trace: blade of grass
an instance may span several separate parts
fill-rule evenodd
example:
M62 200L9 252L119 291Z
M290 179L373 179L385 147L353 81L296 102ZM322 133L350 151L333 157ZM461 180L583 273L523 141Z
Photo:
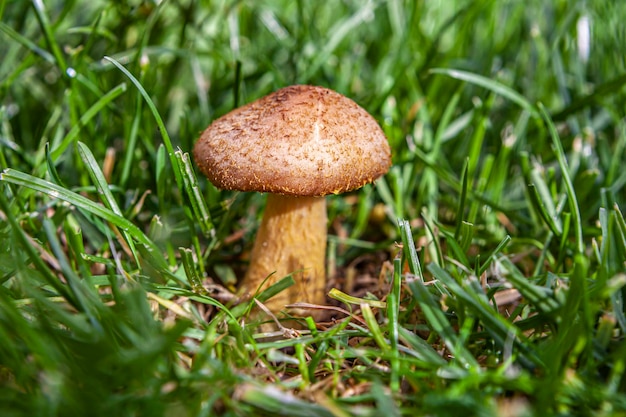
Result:
M3 22L0 22L0 31L23 46L49 63L54 64L55 62L55 56L51 54L46 50L41 48L36 44L26 37L15 31L14 29Z
M251 297L251 301L247 303L242 303L237 305L232 308L232 314L237 317L245 314L255 307L255 299L262 303L263 303L281 292L294 285L295 285L295 280L291 274L282 278L262 291L258 291Z
M204 258L203 257L203 251L198 234L192 232L191 243L197 257L194 259L195 269L200 276L204 276L206 271ZM189 231L190 230L195 230L195 224L192 215L188 206L186 206L184 211ZM214 234L213 238L207 246L205 252L210 252L219 241L217 237ZM229 280L221 277L220 278L225 285L228 285ZM236 282L236 276L232 281Z
M67 148L72 143L76 140L82 128L88 124L90 120L94 117L106 106L115 99L126 91L126 84L122 83L112 89L103 96L86 111L80 118L77 124L72 127L72 128L57 146L54 146L51 152L51 158L56 161Z
M528 184L527 188L529 192L529 196L534 207L546 224L550 230L557 238L563 236L562 227L562 222L556 217L549 214L555 209L551 201L544 193L540 193L535 184ZM547 205L546 202L550 202Z
M344 38L359 25L366 21L368 16L371 16L378 4L368 1L361 6L355 14L345 19L338 20L333 27L329 29L330 37L324 44L315 56L313 62L307 63L306 67L302 72L301 80L304 82L308 81L318 70L321 66L327 63L330 56Z
M626 222L617 204L615 204L612 211L609 215L608 225L602 227L602 256L603 264L610 274L618 274L611 280L625 279L624 268L623 266L626 261ZM626 310L624 300L624 290L618 291L617 290L612 292L610 297L615 317L622 331L626 333Z
M32 0L33 7L35 11L36 16L49 48L51 50L56 62L60 69L62 74L66 77L68 67L60 48L54 37L54 33L46 12L44 2L41 0Z
M358 305L366 304L371 307L378 308L386 308L387 304L384 302L376 300L372 300L351 296L333 287L329 292L329 297L337 300L349 305L351 304Z
M584 254L584 246L582 224L580 210L571 178L565 154L556 128L543 104L539 103L539 107L542 116L548 128L553 144L553 148L557 158L565 186L565 191L568 198L568 202L571 212L576 244L575 249L578 254Z
M0 208L9 223L18 242L43 279L60 295L74 305L78 304L68 289L52 272L35 248L34 248L26 234L22 229L18 221L15 217L3 192L0 192Z
M616 77L598 86L590 93L584 96L574 98L569 105L551 116L551 119L555 121L560 121L564 120L571 115L598 101L604 96L609 95L621 89L626 83L626 73L622 73Z
M401 284L401 275L402 265L401 258L395 257L393 265L394 265L392 286L387 298L387 313L389 340L389 344L391 355L391 386L392 392L398 392L400 388L399 376L400 370L400 365L398 348L399 334L399 316L400 308Z
M462 221L460 225L459 234L455 239L460 249L459 253L460 252L466 253L470 247L472 243L474 235L474 228L475 230L474 224L466 221Z
M81 281L75 272L66 256L55 227L51 220L47 217L43 219L43 228L47 238L51 250L59 264L64 279L67 283L73 294L72 299L76 301L75 305L78 309L86 314L92 326L99 328L97 316L97 312L92 309L93 305L99 302L95 288L84 285L84 281Z
M166 165L166 158L164 144L160 144L157 149L155 161L156 185L157 193L157 197L160 207L167 208L165 197L167 189L167 183L168 173Z
M334 414L320 404L313 404L300 399L289 392L283 391L273 385L264 385L262 386L248 382L239 386L235 393L235 398L239 401L255 406L264 411L270 415L282 416L303 417L319 416L320 417L334 417ZM325 401L331 401L330 399Z
M399 166L392 166L389 171L389 173L385 176L392 181L392 187L395 195L394 202L394 214L396 218L404 218L404 211L403 196L406 194L404 188L404 183L402 174L401 170Z
M393 352L397 355L399 332L399 319L402 278L401 273L402 269L401 258L396 258L393 263L394 267L393 274L393 280L390 292L387 299L387 314L389 330L389 336L391 344L390 346Z
M392 207L394 211L397 209L396 201L390 188L385 177L380 177L376 182L376 188L377 192L381 199L387 207Z
M488 256L487 258L476 272L479 278L487 269L496 256L498 254L508 245L511 240L511 236L507 235Z
M87 252L84 242L86 240L81 228L72 212L68 213L65 221L63 225L64 232L67 240L67 246L75 264L77 265L78 273L87 283L88 287L96 288L90 268L84 256Z
M431 248L430 253L433 254L432 258L434 262L442 266L444 265L444 258L439 238L436 234L431 220L427 213L424 209L421 214L429 239Z
M403 245L403 255L406 262L408 262L409 269L420 281L412 280L408 282L409 287L413 295L417 300L427 321L432 328L440 337L453 356L465 367L474 368L478 367L478 364L473 356L459 340L458 335L454 332L453 328L443 312L423 283L423 276L415 248L408 221L404 220L399 220L399 222Z
M460 244L464 242L457 242L452 233L447 231L440 227L440 234L446 238L446 242L449 248L453 255L453 259L456 259L457 262L462 265L471 270L471 264L465 250ZM464 222L464 228L470 237L473 233L472 229L473 225Z
M560 379L572 361L577 359L581 361L586 360L579 355L584 354L588 359L592 348L590 337L592 333L593 319L590 315L591 311L589 307L589 297L587 289L587 273L588 261L580 254L575 254L573 268L569 281L570 285L567 291L565 303L560 313L558 329L555 335L541 351L541 356L549 371L548 378L545 383L551 383L550 379ZM567 362L558 358L568 358Z
M183 168L183 183L193 210L194 216L202 232L206 236L215 235L215 229L206 203L198 184L196 176L189 158L189 154L180 150L176 150L175 155L179 165Z
M399 339L412 350L414 356L422 360L426 363L436 368L446 365L447 363L435 350L431 345L413 332L403 327L399 327Z
M472 84L480 86L506 98L511 101L517 104L538 119L540 115L535 106L534 106L523 96L509 87L503 84L486 77L476 74L464 71L454 69L438 68L430 69L430 73L446 75L452 78L468 82Z
M141 120L142 106L142 101L138 99L137 100L130 130L129 132L124 154L124 159L122 167L122 173L119 182L120 187L125 187L129 178L134 165L135 151L138 139L138 134Z
M310 385L311 381L311 376L309 372L307 356L305 351L306 347L304 344L297 344L294 346L295 350L295 355L297 359L297 364L301 380L301 387L305 388Z
M374 340L384 354L390 352L390 348L389 343L384 337L381 329L376 320L376 318L369 304L363 302L360 307L362 315L367 325Z
M525 152L521 152L521 165L523 174L526 181L528 195L535 210L544 221L555 236L560 237L562 234L562 225L557 213L556 208L550 194L549 188L540 172L540 168L531 168L530 155Z
M156 122L165 146L169 155L177 185L180 190L183 190L183 179L182 181L183 172L176 159L173 146L170 138L164 123L154 103L147 92L136 78L123 66L116 60L111 57L105 56L104 59L110 62L122 72L126 76L130 79L146 102Z
M195 269L193 257L193 253L190 249L181 247L180 246L179 251L180 257L188 280L191 285L192 291L202 295L206 295L207 291L202 284L202 282Z
M464 121L462 116L451 122L453 116L458 109L458 105L461 95L460 88L451 98L446 105L444 112L435 132L432 149L430 153L431 157L435 158L435 159L439 157L442 145L445 140L456 135L462 128L466 126L464 123L469 123L470 120Z
M46 142L45 146L45 150L46 160L48 171L50 177L54 183L62 187L66 187L59 175L51 155L49 142Z
M494 195L493 191L496 191L490 187L490 178L493 178L494 171L494 156L489 154L477 159L478 162L482 157L482 165L480 170L476 169L473 170L473 177L475 177L472 187L474 189L474 193L485 196L495 201L500 200L499 196ZM464 214L466 222L471 224L475 224L480 212L484 210L484 205L477 200L473 200L469 206L468 214Z
M544 315L553 316L562 307L560 303L556 298L552 290L545 287L533 284L518 268L507 256L498 256L499 267L506 273L505 277L524 297L531 304Z
M156 285L151 288L160 294L179 295L201 303L213 306L219 309L224 314L235 322L237 321L237 315L223 304L214 298L202 293L183 288L181 288L170 286L162 286ZM221 317L214 318L219 322L221 321Z
M373 188L371 184L369 184L360 190L360 196L356 211L356 218L354 227L349 236L352 239L358 239L363 232L368 226L370 221L372 210L373 201L372 194Z
M90 149L83 143L78 140L77 145L78 151L93 182L97 190L101 200L107 208L120 217L124 217L113 195L105 178ZM135 249L134 243L129 233L123 230L123 234L137 264L139 266L139 260L138 255Z
M472 311L478 317L479 317L485 328L492 336L494 340L500 347L504 348L506 343L511 339L519 351L519 358L527 367L534 367L541 364L538 358L528 345L522 339L522 335L519 329L513 324L507 321L495 311L493 309L484 293L475 291L475 288L465 288L467 285L461 285L444 270L435 264L430 264L428 268L435 278L442 282L457 299L457 300L462 301L464 306Z
M138 227L123 217L87 198L81 195L45 180L40 179L31 175L9 168L0 173L0 181L22 186L45 194L54 199L59 199L76 206L105 220L110 222L124 231L129 233L136 240L146 246L149 250L158 251L157 247L154 244Z
M490 123L490 114L496 100L497 95L491 92L484 100L477 100L475 105L477 109L474 114L475 119L472 124L473 126L471 136L468 142L468 148L467 152L468 156L469 177L474 179L481 164L481 160L485 143L487 139L487 133ZM489 154L487 158L493 158Z
M618 239L621 248L626 248L626 221L617 203L613 204L613 211L615 214L616 221L618 228L619 232ZM626 254L626 252L621 252Z
M465 210L465 205L467 197L468 184L469 164L469 159L466 158L462 172L461 183L461 196L460 194L456 218L456 227L454 237L458 242L460 236L462 223L463 223Z

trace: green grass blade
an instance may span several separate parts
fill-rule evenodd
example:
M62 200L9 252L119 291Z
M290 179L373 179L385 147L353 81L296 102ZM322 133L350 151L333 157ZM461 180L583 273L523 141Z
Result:
M202 282L195 269L193 257L192 253L193 253L190 249L181 247L179 250L180 257L184 267L185 273L189 282L191 285L193 292L204 295L206 295L207 291L202 284Z
M464 119L463 116L459 117L452 122L452 118L458 109L458 105L461 95L461 91L457 91L446 105L442 118L435 132L431 154L433 157L439 155L442 145L445 140L455 136L462 129L467 126L471 119Z
M306 68L303 69L303 73L301 79L302 82L306 82L317 72L319 68L327 62L329 58L340 43L346 37L359 25L363 24L367 17L372 14L377 5L372 2L367 2L361 6L354 15L350 16L344 20L339 20L328 32L332 35L324 44L322 48L314 58L313 62L307 63Z
M435 368L446 365L447 363L435 350L431 345L413 332L410 331L403 327L399 327L398 332L400 340L412 349L412 352L415 356L431 366Z
M165 196L167 191L168 185L167 178L168 180L168 172L166 164L166 151L163 145L161 143L157 149L155 161L155 168L156 184L157 196L159 204L163 208L167 207Z
M430 73L446 75L453 78L471 83L485 88L512 101L530 113L535 117L539 118L540 114L535 106L534 106L523 96L509 87L491 79L480 75L464 71L454 69L438 68L430 69Z
M462 265L466 266L467 268L471 268L471 264L467 255L466 251L462 245L463 244L468 245L473 235L473 225L463 221L462 231L464 232L460 243L455 239L451 232L446 231L442 230L439 232L446 238L446 242L448 246L450 251L455 259Z
M531 167L530 157L528 153L522 151L521 156L521 166L527 188L528 195L535 211L544 221L554 235L560 237L562 234L562 225L550 193L549 188L540 172L540 168Z
M376 320L376 318L369 304L364 303L360 305L362 315L367 325L374 340L378 346L384 353L388 353L390 351L389 342L385 338L381 329Z
M14 233L19 244L22 248L41 276L58 294L73 304L77 304L72 295L63 283L52 272L40 255L33 246L9 207L9 203L6 199L4 193L0 192L0 208Z
M58 238L55 226L49 218L45 218L43 222L43 227L47 237L51 250L59 264L64 278L73 294L72 300L75 300L76 306L80 311L85 313L92 325L97 326L97 313L92 307L99 302L97 294L93 287L89 288L77 275L66 256L62 245Z
M86 238L83 234L81 227L72 213L69 213L63 226L64 231L67 241L67 246L72 260L77 266L77 272L87 283L89 287L95 288L94 280L91 272L90 265L87 263L85 255L88 252L85 247Z
M616 202L613 207L613 212L615 213L615 217L617 221L618 230L619 230L618 240L620 248L626 248L626 221L619 207ZM621 253L626 254L626 251Z
M392 287L387 300L387 313L389 330L390 346L392 351L397 355L399 332L399 323L400 303L402 280L401 270L402 270L401 258L395 258L393 263L394 267Z
M294 285L295 285L295 280L292 275L287 275L276 282L261 292L254 295L254 298L263 303L281 292Z
M507 235L488 256L487 258L477 272L477 276L480 277L487 269L495 258L497 254L498 254L508 245L511 240L511 236Z
M560 317L559 327L555 335L541 352L542 358L553 378L563 374L567 370L568 361L559 361L558 358L569 357L570 361L579 355L588 356L592 347L589 338L593 333L589 331L593 323L589 302L589 293L587 289L587 272L588 262L583 255L575 254L574 263L565 302Z
M101 110L115 99L126 91L126 84L122 83L113 88L102 97L85 112L80 118L78 122L68 133L58 145L54 146L51 152L51 157L55 162L67 148L71 144L77 139L82 128L88 124L90 120L94 118Z
M435 232L432 220L430 218L427 213L423 209L421 216L424 222L424 227L426 228L428 239L432 242L431 247L433 248L429 251L433 254L433 262L434 262L442 266L445 264L444 257L439 238Z
M590 93L584 96L575 98L569 105L551 116L551 119L557 121L561 121L590 105L594 104L604 97L610 95L619 90L626 84L626 73L622 73L616 77L598 86Z
M490 124L489 116L496 100L497 95L492 93L487 96L484 101L477 101L476 110L474 114L475 118L473 122L474 127L468 142L467 159L469 168L468 172L471 179L475 178L483 157L483 150L487 137L488 128ZM486 162L493 157L490 155L486 155ZM489 169L489 166L484 163L485 168ZM476 181L481 180L478 177Z
M351 304L356 305L368 304L370 307L379 308L386 308L387 304L385 302L355 297L347 294L333 287L329 292L329 297L335 299L349 305Z
M472 311L481 321L487 331L491 334L495 341L500 347L504 348L511 339L519 351L521 361L527 366L532 367L541 363L535 354L528 346L523 339L522 334L516 326L506 320L495 311L489 303L484 293L475 291L475 288L469 288L469 284L461 285L444 270L435 264L430 264L429 270L435 278L442 282L459 301L462 301L464 306Z
M403 254L412 274L423 283L424 281L423 274L415 246L410 227L409 222L406 220L399 219L398 222L401 233L403 245Z
M15 31L14 29L3 22L0 22L0 31L23 46L49 63L54 64L55 62L55 56L54 56L44 49L41 48L36 44L26 37Z
M393 392L398 392L400 388L399 376L400 370L399 353L398 349L399 343L399 316L400 310L401 284L401 271L402 265L401 258L397 257L394 261L394 268L392 286L387 298L387 313L389 340L389 347L391 355L391 371L392 373L391 388Z
M141 120L142 102L141 100L137 100L135 111L131 127L128 136L124 157L122 172L119 183L120 187L125 187L127 183L134 166L134 160L135 150L137 145L139 128Z
M62 74L65 76L68 68L65 59L57 42L54 36L53 30L46 12L44 2L39 0L32 0L33 7L35 11L36 16L48 45Z
M457 240L459 240L462 224L464 219L465 207L466 202L467 198L469 169L469 159L466 159L462 172L461 183L461 194L459 198L456 220L456 227L454 237Z
M565 154L556 128L544 106L540 103L539 107L543 118L548 127L552 141L555 154L557 158L565 186L565 190L571 212L576 244L575 248L577 253L584 254L584 246L582 224L580 210L571 178Z
M550 230L555 236L560 237L563 235L562 227L562 223L557 217L550 214L550 212L554 211L554 206L548 196L544 193L540 193L536 185L531 183L527 185L531 201L536 211L544 221Z
M162 286L156 285L151 288L156 292L162 294L177 295L190 298L191 299L198 302L216 307L231 319L236 322L237 320L237 316L233 314L233 312L220 302L212 297L197 291L171 286Z
M427 321L432 328L442 339L446 346L454 357L467 367L474 368L478 366L477 362L473 356L459 340L458 335L454 332L453 328L443 312L423 283L423 276L415 248L408 221L404 220L399 220L402 238L404 257L408 263L411 272L422 279L422 281L410 280L408 283L413 295L417 300Z
M455 237L455 243L458 243L458 247L460 248L459 253L466 253L470 247L473 241L474 233L475 228L473 224L466 221L462 221L458 231L459 235ZM462 256L465 258L465 255Z
M284 391L277 387L272 385L266 385L262 386L251 383L246 383L238 387L235 394L238 401L241 401L263 411L265 415L301 417L311 417L315 416L324 417L335 417L335 415L321 405L307 402L295 396L289 392ZM256 413L250 412L249 416Z
M48 171L50 177L54 183L60 186L65 187L65 185L59 175L51 155L49 142L46 142L45 147L46 160Z
M214 235L215 231L207 205L200 189L198 185L197 178L193 169L188 153L177 150L175 154L178 163L183 169L183 184L189 200L191 204L196 221L200 226L201 231L205 236Z
M101 200L108 209L118 216L123 218L123 214L118 205L100 168L95 159L90 149L83 143L79 141L77 144L78 151L97 190ZM128 232L124 231L123 232L126 241L138 265L140 263L135 249L133 240Z
M124 231L129 233L136 240L144 245L151 250L158 251L153 242L134 224L123 217L87 198L81 195L45 180L40 179L28 174L17 171L10 168L3 171L0 175L0 181L22 186L43 193L54 199L59 199L74 205L105 220L110 222Z
M123 66L117 61L111 57L105 56L104 59L112 63L116 67L125 75L130 79L146 102L156 122L169 155L178 188L183 190L182 170L178 163L174 153L175 152L171 140L164 123L154 103L147 92L136 78Z
M511 261L507 256L501 256L497 258L499 264L505 274L505 278L539 311L547 316L552 317L562 307L560 303L556 298L553 291L549 288L533 284Z
M387 207L392 207L394 211L397 209L396 200L393 195L385 177L380 177L376 182L376 189L378 194Z

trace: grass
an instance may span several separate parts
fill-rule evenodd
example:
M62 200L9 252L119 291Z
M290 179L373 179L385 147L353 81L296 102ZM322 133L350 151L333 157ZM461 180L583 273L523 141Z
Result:
M350 1L338 2L272 1L246 2L58 1L0 1L0 272L0 412L5 416L103 415L198 416L219 415L358 416L395 415L626 415L626 317L625 313L626 257L626 123L625 7L619 2L516 1L484 2ZM238 106L294 82L328 86L352 98L378 118L392 146L393 167L383 179L348 195L329 197L329 271L334 321L326 324L303 319L304 330L264 338L248 315L255 302L235 303L236 280L242 275L264 202L262 195L219 191L197 175L189 154L200 132L215 118ZM294 282L288 276L259 297L262 302Z

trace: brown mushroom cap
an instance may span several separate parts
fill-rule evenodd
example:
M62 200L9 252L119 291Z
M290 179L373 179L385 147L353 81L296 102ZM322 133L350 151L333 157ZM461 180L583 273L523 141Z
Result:
M337 194L359 188L387 172L391 163L390 149L386 137L373 117L353 101L338 93L326 88L302 85L297 85L281 89L256 101L236 109L216 120L203 132L194 149L194 159L201 170L217 188L245 191L254 191L303 196L321 196L333 193Z

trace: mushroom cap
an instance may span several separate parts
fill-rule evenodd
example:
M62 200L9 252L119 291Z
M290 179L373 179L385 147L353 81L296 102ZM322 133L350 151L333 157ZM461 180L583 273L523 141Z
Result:
M204 131L194 147L194 158L200 170L218 188L233 190L266 192L298 196L320 196L340 193L359 188L387 172L391 164L390 149L386 138L376 120L353 101L342 95L326 88L303 85L296 85L284 88L232 111L216 120Z

